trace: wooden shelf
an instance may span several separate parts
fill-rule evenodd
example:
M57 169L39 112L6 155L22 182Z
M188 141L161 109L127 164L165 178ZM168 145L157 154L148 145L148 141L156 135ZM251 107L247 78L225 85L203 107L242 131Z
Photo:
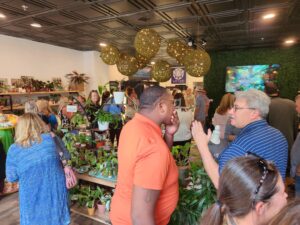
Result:
M77 93L81 91L77 91L75 90L73 91L51 91L45 92L47 91L43 92L28 92L24 93L14 92L0 93L0 96L7 95L13 95L11 96L16 95L34 95L49 94L55 94L70 93Z
M115 188L116 184L116 182L109 181L104 179L93 177L88 175L87 173L81 174L75 172L77 178L83 180L99 184Z
M11 107L14 109L12 110L24 110L24 106L22 105L17 105L19 106L15 106ZM57 107L60 105L58 104L51 104L48 106L53 107ZM5 111L10 110L10 107L4 107L3 110Z
M95 215L91 216L87 214L87 209L85 208L79 207L76 205L75 205L71 207L71 211L75 213L83 216L94 220L102 223L107 225L111 225L111 223L109 218L109 214L110 213L106 212L102 215L97 214L97 212L96 211Z

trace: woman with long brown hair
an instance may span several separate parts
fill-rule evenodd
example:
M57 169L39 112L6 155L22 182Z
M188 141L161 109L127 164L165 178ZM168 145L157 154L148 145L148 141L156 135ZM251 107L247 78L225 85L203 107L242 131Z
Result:
M224 168L219 181L219 187L217 195L217 202L208 209L201 221L201 225L222 225L224 221L229 225L267 225L272 218L285 206L287 196L282 178L276 168L272 163L261 158L249 155L249 156L236 158L228 162Z

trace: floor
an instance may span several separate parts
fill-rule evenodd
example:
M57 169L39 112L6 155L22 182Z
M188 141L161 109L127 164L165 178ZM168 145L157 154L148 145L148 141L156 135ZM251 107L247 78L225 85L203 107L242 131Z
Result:
M0 203L0 224L3 225L18 225L19 223L19 214L18 197L18 193L13 193L15 194L8 195L1 198ZM101 223L85 217L72 213L71 216L71 221L72 221L70 225L102 225Z

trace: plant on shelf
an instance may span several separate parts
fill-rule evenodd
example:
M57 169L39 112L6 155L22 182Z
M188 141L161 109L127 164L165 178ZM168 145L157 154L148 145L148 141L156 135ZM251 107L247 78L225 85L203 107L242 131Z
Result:
M191 146L191 143L187 143L183 146L179 145L175 146L173 146L171 151L174 158L178 167L184 167L189 165L189 150Z
M76 71L71 71L73 72L65 75L65 76L69 81L69 88L75 90L78 88L78 91L83 91L84 89L84 83L88 84L89 77L84 73L79 73Z
M73 116L70 122L71 122L72 126L77 127L81 126L79 125L87 124L88 122L86 118L82 115L79 113L77 113L74 115Z
M216 191L210 179L206 173L202 165L198 165L194 163L190 163L190 169L189 173L190 177L190 182L187 187L179 186L179 200L176 208L171 217L170 224L175 225L179 225L183 224L188 225L198 225L199 219L204 211L212 204L216 201Z

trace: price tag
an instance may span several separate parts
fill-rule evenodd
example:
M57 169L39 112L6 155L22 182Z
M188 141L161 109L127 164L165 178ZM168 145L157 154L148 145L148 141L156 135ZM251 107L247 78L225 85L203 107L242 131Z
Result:
M77 105L67 105L67 112L77 112Z

